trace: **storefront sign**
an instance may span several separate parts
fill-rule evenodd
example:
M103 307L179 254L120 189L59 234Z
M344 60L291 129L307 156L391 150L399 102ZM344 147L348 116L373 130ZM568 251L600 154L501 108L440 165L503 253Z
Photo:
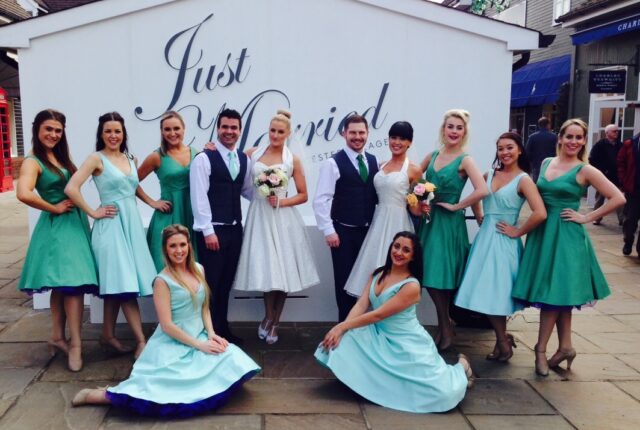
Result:
M602 71L589 71L589 93L625 93L626 75L626 70L606 70Z

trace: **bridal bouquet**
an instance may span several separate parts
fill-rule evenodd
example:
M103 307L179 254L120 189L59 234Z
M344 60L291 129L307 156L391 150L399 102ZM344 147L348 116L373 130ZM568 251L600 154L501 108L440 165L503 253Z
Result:
M267 197L271 195L275 195L278 191L286 189L288 184L288 176L281 168L268 168L256 176L254 183L256 186L258 191L263 197Z
M434 197L434 193L436 189L435 185L423 179L421 179L412 185L406 197L406 200L409 206L416 207L419 203L425 201L428 205ZM430 216L426 216L428 222Z

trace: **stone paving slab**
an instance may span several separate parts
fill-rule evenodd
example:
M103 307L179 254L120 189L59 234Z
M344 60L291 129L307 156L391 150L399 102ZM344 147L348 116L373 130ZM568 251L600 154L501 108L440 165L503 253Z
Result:
M519 380L485 379L478 379L472 390L467 391L465 399L461 402L460 407L464 414L509 415L552 415L556 413L543 398L524 381Z
M12 368L29 367L44 368L51 359L45 343L0 343L0 368Z
M610 315L615 314L615 315L630 314L636 314L640 313L640 300L626 293L618 292L615 298L607 298L601 301L596 305L599 311L599 312Z
M640 353L640 333L636 332L637 333L602 333L590 334L586 336L588 340L609 353L615 354L620 353Z
M419 414L397 411L393 410L369 403L363 404L364 415L372 430L412 430L416 429L425 430L467 430L471 429L464 417L457 408L447 413L431 414Z
M101 429L107 430L188 430L197 429L220 430L262 430L262 418L258 415L219 415L212 413L186 419L157 419L137 416L111 408L105 418L104 423ZM107 409L105 406L100 408Z
M532 382L532 386L566 418L572 425L581 430L624 429L635 429L640 428L640 408L637 401L610 382Z
M631 327L636 331L640 330L640 314L635 314L637 315L613 315L613 318Z
M629 286L638 286L638 278L637 273L640 267L636 267L632 268L628 268L626 273L612 274L607 275L606 278L609 283L614 286L622 285Z
M306 380L284 379L254 379L245 384L232 398L229 403L220 409L219 413L234 414L252 413L265 414L358 414L360 410L358 404L359 397L345 386L336 380Z
M564 379L572 381L598 381L621 380L640 380L640 373L634 368L629 366L622 361L611 355L605 354L579 354L573 362L571 370L566 371L566 361L562 363L560 368L552 369L556 372Z
M572 430L575 428L562 417L558 416L526 415L515 415L511 416L497 415L481 416L483 415L469 415L467 417L475 430L511 430L515 429L538 430Z
M70 428L88 430L100 429L107 407L92 407L72 408L71 399L80 388L79 384L71 383L62 383L40 382L30 386L24 395L20 397L14 406L10 408L0 420L0 427L4 430L47 429L63 429Z
M302 378L325 379L334 379L335 377L331 371L325 367L318 364L312 353L308 351L268 351L263 354L263 369L262 376L265 378Z
M110 355L103 352L96 342L83 342L83 362L84 366L81 372L74 373L69 371L67 367L67 357L59 353L48 367L41 377L42 381L56 382L73 381L115 381L109 385L112 385L127 378L131 371L134 361L132 354L117 356ZM87 384L87 387L92 387L92 384Z
M632 368L639 372L640 372L640 354L617 354L616 353L615 358L621 361Z
M1 288L0 289L0 299L6 299L4 298L13 299L23 299L26 297L25 293L21 292L17 290L18 280L14 279Z
M593 333L629 332L634 332L635 330L631 327L610 316L604 315L574 315L572 318L572 331L582 335ZM640 312L640 307L637 311Z
M0 385L0 400L6 400L14 398L22 394L25 389L33 380L40 371L42 369L34 368L26 368L22 369L0 369L0 381L3 381Z
M366 424L362 416L358 414L323 414L321 415L313 414L307 415L265 415L265 430L334 430L338 429L343 430L367 430Z
M469 354L472 364L472 368L475 375L480 378L495 379L505 379L536 380L542 378L535 373L534 360L534 356L533 352L526 348L518 348L514 350L514 355L510 361L506 363L486 360L484 355ZM551 371L547 379L555 380L554 379L560 380L563 378Z
M24 303L27 302L32 303L27 298L23 298L21 299L5 299L0 302L0 322L15 322L23 316L31 311L30 307L24 306Z
M633 397L640 402L640 381L626 381L628 382L621 381L618 382L614 382L614 386L615 385L622 390Z

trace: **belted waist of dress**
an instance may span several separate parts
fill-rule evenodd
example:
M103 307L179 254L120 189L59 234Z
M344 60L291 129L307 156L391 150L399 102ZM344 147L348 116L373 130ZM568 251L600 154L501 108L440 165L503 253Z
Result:
M135 200L136 197L131 195L127 195L116 198L106 199L101 199L102 202L101 205L102 206L110 205L126 199L131 199Z
M565 209L572 209L576 211L580 210L579 209L579 204L577 204L573 202L569 203L563 202L548 202L548 201L544 203L547 210L548 211L559 211Z
M491 212L485 211L484 216L513 216L519 214L519 211L515 211L509 212L510 211L495 212Z
M363 225L355 225L343 223L339 221L334 219L335 220L331 220L335 223L345 227L356 228L369 227L370 223L367 223Z

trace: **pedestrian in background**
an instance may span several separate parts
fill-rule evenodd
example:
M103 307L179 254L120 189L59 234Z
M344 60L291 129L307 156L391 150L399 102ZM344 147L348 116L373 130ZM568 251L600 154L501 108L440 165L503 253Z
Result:
M624 213L623 229L624 243L622 251L624 255L630 255L632 250L635 234L640 216L640 169L636 166L640 165L640 132L631 139L625 141L618 153L617 160L617 165L618 177L623 191L627 200ZM640 233L635 249L640 257Z
M531 176L534 182L537 182L542 161L547 158L555 156L556 152L557 138L556 134L550 130L550 120L546 117L542 116L538 121L538 131L530 135L525 147L525 150L531 162Z
M616 161L618 152L621 146L619 138L619 127L615 124L610 124L605 127L605 137L595 143L591 150L589 157L589 163L603 173L611 183L619 187L620 185L617 170L617 165ZM596 201L593 209L596 210L604 204L605 197L596 190ZM623 224L623 206L616 209L619 225ZM600 225L602 221L602 217L593 222L594 225Z

